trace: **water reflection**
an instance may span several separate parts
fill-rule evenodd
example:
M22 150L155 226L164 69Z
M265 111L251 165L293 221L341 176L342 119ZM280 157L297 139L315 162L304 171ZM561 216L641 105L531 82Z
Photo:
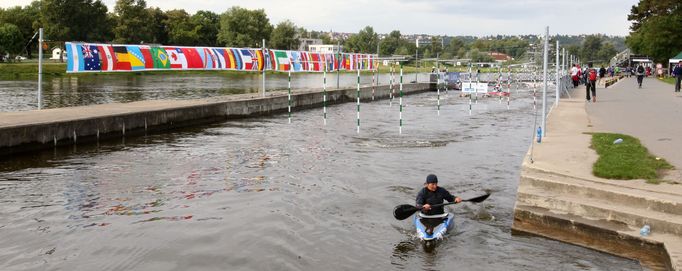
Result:
M43 108L53 108L118 102L119 103L146 100L169 99L187 99L206 98L225 95L262 92L262 76L254 73L206 73L192 74L170 73L155 74L133 73L107 74L96 74L81 76L49 77L45 79L43 87ZM37 81L0 81L0 112L21 111L37 109ZM317 73L292 73L291 86L293 90L323 89L323 74ZM267 91L286 90L288 81L288 75L280 73L266 74L265 87ZM339 73L338 86L342 88L355 87L358 78L352 73ZM330 73L327 78L327 89L333 89L337 88L337 81L336 74ZM373 83L371 74L362 74L361 79L361 85L369 85ZM421 78L420 81L428 81L428 74L405 74L405 78ZM389 78L387 74L380 74L376 79L378 84L389 84Z

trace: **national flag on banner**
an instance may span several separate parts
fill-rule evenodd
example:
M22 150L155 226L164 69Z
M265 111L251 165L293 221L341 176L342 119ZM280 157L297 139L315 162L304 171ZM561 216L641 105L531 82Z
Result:
M309 56L307 52L303 51L300 52L300 53L302 65L302 70L306 71L310 71L310 68L311 66L309 62Z
M275 68L273 69L280 71L288 71L291 67L291 65L289 57L286 51L271 50L271 54L273 55L272 59L273 59L275 63Z
M209 59L209 57L210 55L210 68L214 69L218 69L218 60L217 56L211 48L204 48L207 60ZM208 68L209 67L208 63L204 65Z
M240 49L239 52L241 56L243 64L243 66L242 70L257 70L258 66L257 65L257 61L256 57L250 49Z
M266 63L266 58L265 60L266 55L265 55L263 50L254 50L252 53L256 56L257 64L257 70L261 71L264 70Z
M187 68L190 69L203 69L204 67L203 61L196 48L184 47L186 48L182 48L182 50L184 54L187 61Z
M301 71L300 55L298 52L294 51L288 51L287 54L289 57L290 62L292 71Z
M186 58L183 52L180 48L167 47L163 47L166 51L168 55L169 60L171 69L186 69L188 66Z
M311 60L312 64L312 70L315 71L321 71L320 58L319 54L317 53L310 53Z
M202 68L205 69L214 69L215 65L214 61L214 57L211 53L210 49L205 47L199 47L201 48L196 48L199 55L201 59L203 65Z
M65 44L67 55L67 72L76 72L83 71L84 69L83 56L81 50L81 45L77 43L71 43L69 42Z
M169 69L170 67L170 63L169 58L166 52L163 48L159 47L151 47L150 49L154 68L161 69Z
M99 45L97 46L99 53L100 57L101 69L103 71L112 71L114 62L113 55L113 50L111 46L109 45Z
M148 46L139 46L141 52L143 57L145 70L146 69L154 69L154 61L151 52L151 48Z
M98 50L96 45L81 45L83 53L84 69L84 70L95 71L100 71L101 69L100 58L99 50Z
M243 59L239 49L234 48L230 48L229 50L230 56L234 58L234 62L233 69L238 70L243 70L244 68Z
M225 66L226 61L225 56L225 49L222 49L214 48L210 50L212 50L214 55L215 55L216 59L215 64L216 62L216 67L214 68L221 69L226 69L226 64Z
M113 46L114 55L115 59L114 64L114 68L112 69L119 71L127 71L132 70L131 64L129 59L130 57L126 46Z
M134 70L144 70L145 68L145 60L140 49L140 46L136 45L129 45L125 48L127 48L129 56L129 61L131 65L131 69Z

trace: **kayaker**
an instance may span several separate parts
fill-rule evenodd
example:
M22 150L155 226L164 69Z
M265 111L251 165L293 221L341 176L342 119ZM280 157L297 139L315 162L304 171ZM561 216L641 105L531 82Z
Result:
M416 208L423 208L422 211L425 215L435 215L444 213L444 206L440 206L431 208L431 205L443 203L443 200L447 200L449 203L454 201L458 203L462 201L461 197L456 197L442 187L438 187L438 180L437 176L433 174L429 174L426 178L426 181L423 188L418 192L416 199Z

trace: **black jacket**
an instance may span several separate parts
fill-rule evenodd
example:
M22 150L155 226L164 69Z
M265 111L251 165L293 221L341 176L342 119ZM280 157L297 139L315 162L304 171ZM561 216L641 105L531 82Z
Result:
M455 198L452 194L442 187L438 187L435 191L431 191L424 187L419 192L417 195L416 202L417 207L420 208L427 203L431 205L437 204L441 204L445 199L449 202L454 202ZM423 212L424 214L431 215L441 214L444 213L444 206L440 206L431 208L428 212Z

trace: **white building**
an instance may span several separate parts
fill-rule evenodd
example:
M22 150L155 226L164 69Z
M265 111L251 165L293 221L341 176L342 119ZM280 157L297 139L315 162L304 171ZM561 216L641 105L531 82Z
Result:
M322 45L323 43L321 39L315 39L303 38L299 38L299 42L300 41L298 50L301 51L308 51L310 45Z
M312 52L323 53L337 53L342 51L343 50L343 46L337 45L315 44L308 46L308 50Z
M60 48L53 48L52 51L52 57L49 59L53 60L57 60L61 59L60 56L62 54L63 50ZM64 52L64 58L66 58L66 52Z

